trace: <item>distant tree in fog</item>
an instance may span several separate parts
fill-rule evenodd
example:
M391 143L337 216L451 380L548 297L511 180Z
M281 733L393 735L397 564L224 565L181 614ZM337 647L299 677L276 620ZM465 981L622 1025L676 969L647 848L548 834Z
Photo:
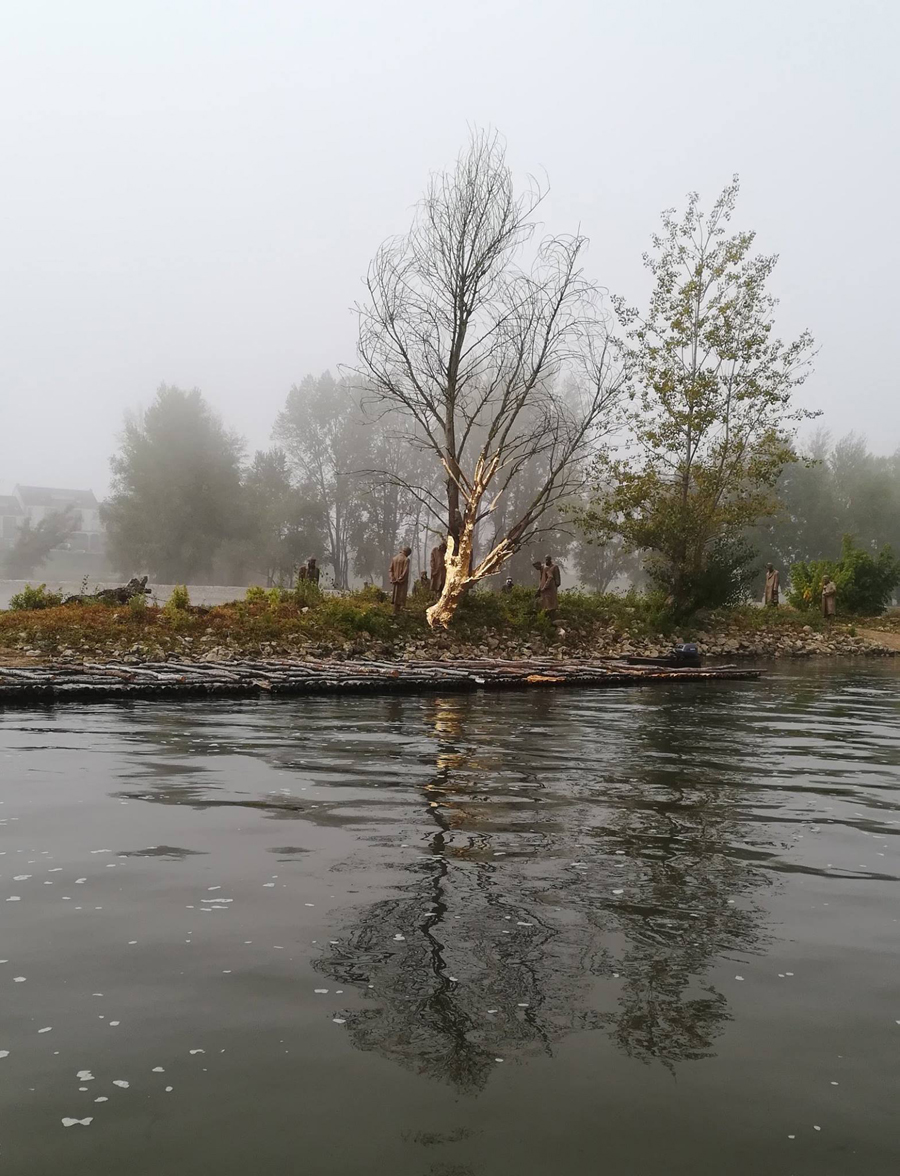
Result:
M306 488L293 485L286 455L283 450L274 448L257 452L243 479L246 533L253 570L264 574L268 584L290 580L296 567L313 555L318 557L325 537L324 511L314 495Z
M843 535L852 535L859 546L871 551L888 545L900 552L900 451L890 456L880 456L870 452L865 439L852 433L833 443L828 431L817 431L800 450L804 459L784 469L777 488L781 510L762 540L768 554L784 569L797 562L838 558L841 554Z
M3 564L4 574L11 579L22 579L30 577L40 568L50 555L76 527L76 520L72 509L68 507L64 510L50 513L32 526L31 519L26 519L20 527L14 543L6 554Z
M351 535L358 521L362 489L352 471L360 466L364 445L364 428L357 405L347 386L338 382L327 372L318 377L308 376L290 389L284 408L276 420L272 436L283 446L296 482L305 488L322 511L327 547L325 561L332 565L335 587L348 588L351 563Z
M161 384L150 408L127 418L118 453L111 460L114 488L102 512L107 527L109 560L123 575L143 570L161 582L200 581L212 575L217 551L240 534L242 515L240 467L242 440L226 429L197 389L189 391Z

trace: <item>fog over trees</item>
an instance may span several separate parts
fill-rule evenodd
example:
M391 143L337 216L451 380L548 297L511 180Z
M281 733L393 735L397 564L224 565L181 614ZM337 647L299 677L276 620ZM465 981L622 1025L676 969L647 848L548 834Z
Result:
M112 464L112 490L102 508L109 564L118 574L147 573L157 582L292 584L299 565L314 555L326 573L323 584L341 590L365 581L386 587L389 560L403 546L412 548L414 572L428 567L430 549L447 538L446 584L427 614L432 624L448 624L463 593L479 583L533 582L532 563L549 552L563 565L567 583L601 591L628 584L654 584L678 610L734 602L754 591L763 559L781 566L838 556L846 534L867 551L900 544L900 455L875 456L861 436L797 431L815 411L799 405L794 394L813 366L813 341L806 331L786 343L777 334L778 305L769 287L777 258L756 250L755 235L741 223L737 177L705 211L700 195L689 194L683 211L668 210L644 260L654 283L646 309L633 308L584 275L584 235L542 236L538 214L547 189L533 181L517 190L500 135L476 129L450 169L432 174L406 234L386 239L370 264L360 305L357 361L298 376L270 425L270 447L248 454L243 440L216 411L214 391L161 384L148 408L127 413ZM3 558L7 576L31 576L64 540L74 521L63 511L23 527Z

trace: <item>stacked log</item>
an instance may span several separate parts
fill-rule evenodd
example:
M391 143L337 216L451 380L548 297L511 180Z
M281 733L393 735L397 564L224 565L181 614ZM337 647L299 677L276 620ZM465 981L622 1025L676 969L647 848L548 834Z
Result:
M727 666L698 669L634 666L619 660L576 661L537 658L521 660L486 659L400 662L252 659L215 663L168 661L136 664L93 662L76 665L60 663L17 669L0 666L0 703L9 704L86 699L149 698L196 695L251 697L273 694L393 693L400 692L577 686L594 687L757 679L761 671Z

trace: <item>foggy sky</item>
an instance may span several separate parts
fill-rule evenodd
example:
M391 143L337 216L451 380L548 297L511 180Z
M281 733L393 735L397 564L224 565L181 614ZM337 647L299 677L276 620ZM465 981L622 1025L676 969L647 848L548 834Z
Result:
M863 430L878 453L900 447L896 284L900 6L893 0L759 0L615 0L379 0L306 3L301 0L63 0L6 0L0 44L0 492L17 482L108 489L109 462L125 408L148 404L160 381L199 388L251 449L268 444L271 424L292 382L354 358L356 325L351 310L371 255L384 236L404 230L430 170L450 166L474 123L503 132L517 174L547 172L552 191L542 213L549 232L581 228L591 238L588 271L607 287L636 301L648 288L640 258L662 210L699 188L707 208L734 171L743 179L735 226L756 228L758 248L781 255L775 279L783 337L809 326L821 350L801 397L835 433Z

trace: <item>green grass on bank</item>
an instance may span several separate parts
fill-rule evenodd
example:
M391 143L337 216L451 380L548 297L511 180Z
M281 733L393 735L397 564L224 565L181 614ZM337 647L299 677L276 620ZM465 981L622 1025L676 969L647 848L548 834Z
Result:
M138 597L125 606L96 603L63 605L50 598L45 607L0 611L0 650L11 652L28 648L52 655L67 648L79 654L120 653L135 648L152 655L220 646L251 652L264 645L286 650L317 645L326 649L381 648L385 654L412 641L439 647L453 641L477 645L481 640L504 643L562 644L572 650L624 637L662 641L701 639L704 633L774 631L787 635L809 626L817 631L826 625L818 613L741 607L699 616L688 622L668 619L659 597L634 593L622 595L568 591L560 594L560 607L553 621L541 611L534 591L519 587L504 595L481 589L466 596L447 634L431 632L424 617L430 599L413 594L404 613L394 618L387 596L375 588L336 596L320 593L314 586L303 585L298 592L250 588L245 600L208 608L191 606L186 592L177 592L163 608ZM852 626L900 627L894 617L866 621L850 617L836 622L844 632Z

